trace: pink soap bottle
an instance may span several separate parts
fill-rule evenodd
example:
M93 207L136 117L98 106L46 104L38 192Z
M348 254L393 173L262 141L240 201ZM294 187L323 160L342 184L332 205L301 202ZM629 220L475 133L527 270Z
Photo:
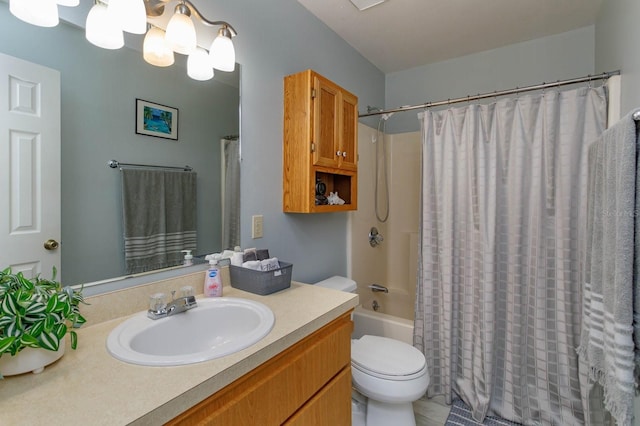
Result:
M203 292L205 297L221 297L223 293L223 286L218 265L218 260L221 255L211 255L206 257L209 259L209 268L206 272L204 283L204 290Z

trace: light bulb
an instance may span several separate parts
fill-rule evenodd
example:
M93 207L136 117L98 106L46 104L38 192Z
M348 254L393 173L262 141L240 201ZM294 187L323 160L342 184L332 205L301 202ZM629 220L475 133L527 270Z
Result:
M146 12L144 4L144 0L109 0L108 10L112 15L114 20L116 21L123 31L136 34L145 34L147 27L146 16Z
M144 38L143 49L143 57L145 61L155 66L164 67L172 65L175 60L173 51L166 42L164 31L155 27L151 27Z
M214 75L214 71L211 65L208 53L205 49L198 47L194 52L189 55L187 62L187 73L189 77L195 80L202 81L210 80Z
M235 67L235 52L230 32L226 27L222 27L219 31L211 46L209 54L212 66L216 69L228 72L232 72Z
M193 22L190 17L190 12L186 5L181 3L177 5L174 14L167 25L166 34L166 39L169 45L175 52L188 55L196 49L197 42L195 28Z
M57 25L59 20L56 0L10 0L10 12L19 19L30 24L43 27L53 27Z
M85 35L88 41L99 47L107 49L120 49L124 44L124 40L122 31L108 11L107 6L101 3L96 3L92 8L87 16L86 23L86 31Z

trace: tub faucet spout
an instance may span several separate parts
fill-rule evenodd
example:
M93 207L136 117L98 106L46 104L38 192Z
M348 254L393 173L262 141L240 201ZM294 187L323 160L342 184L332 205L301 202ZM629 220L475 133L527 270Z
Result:
M368 286L372 291L373 292L381 292L388 293L389 291L387 287L377 284L372 284Z

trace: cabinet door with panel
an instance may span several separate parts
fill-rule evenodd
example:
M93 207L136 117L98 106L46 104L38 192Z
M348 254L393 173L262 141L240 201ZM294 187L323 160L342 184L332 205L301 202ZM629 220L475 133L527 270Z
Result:
M323 77L314 73L312 77L313 82L312 97L313 121L313 165L348 170L357 170L357 97Z
M357 171L357 163L358 159L357 146L358 105L357 97L347 92L343 92L340 101L341 112L339 128L340 134L340 148L339 150L340 158L339 169Z

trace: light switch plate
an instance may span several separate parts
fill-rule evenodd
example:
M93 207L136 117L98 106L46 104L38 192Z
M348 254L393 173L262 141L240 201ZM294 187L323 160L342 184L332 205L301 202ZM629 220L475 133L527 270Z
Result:
M261 215L253 215L252 218L252 237L253 239L262 238L263 236L263 216Z

